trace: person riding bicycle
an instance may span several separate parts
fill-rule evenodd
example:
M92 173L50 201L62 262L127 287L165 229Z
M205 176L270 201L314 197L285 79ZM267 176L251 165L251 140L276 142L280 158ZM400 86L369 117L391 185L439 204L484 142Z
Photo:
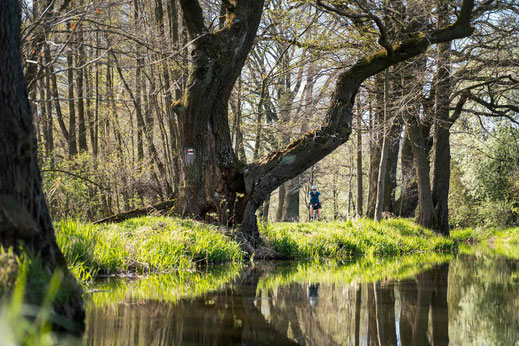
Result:
M318 211L317 212L317 220L321 219L320 218L320 211L321 207L320 198L321 193L317 190L317 186L314 185L309 193L310 199L310 213L312 221L314 218L314 210Z

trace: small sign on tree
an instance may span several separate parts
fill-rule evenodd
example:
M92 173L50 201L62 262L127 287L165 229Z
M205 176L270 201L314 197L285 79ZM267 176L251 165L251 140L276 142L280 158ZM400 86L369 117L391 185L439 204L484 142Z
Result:
M194 162L195 158L195 149L193 148L186 148L185 157L185 161L187 165L191 165Z

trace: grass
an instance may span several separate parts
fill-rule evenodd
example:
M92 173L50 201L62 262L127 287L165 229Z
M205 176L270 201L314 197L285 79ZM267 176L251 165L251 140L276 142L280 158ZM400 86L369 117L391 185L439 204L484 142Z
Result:
M302 223L279 223L262 225L260 229L262 235L271 248L288 259L332 258L340 260L361 256L375 257L392 256L432 253L445 253L454 252L457 247L457 242L449 237L441 237L409 220L403 219L384 220L380 223L369 219L360 219L355 221L320 223L322 222Z
M238 243L225 234L224 230L218 227L189 220L161 217L143 217L128 220L119 224L96 225L69 220L57 223L55 228L57 241L67 260L73 273L82 280L88 280L100 273L106 274L128 272L148 273L176 269L191 269L199 263L207 264L228 262L239 263L243 261L243 251Z
M178 269L193 269L198 264L227 263L243 263L244 255L239 243L235 241L228 229L184 219L161 217L140 217L117 224L96 225L69 220L55 224L57 241L70 265L71 270L81 281L89 281L100 273L108 274L129 272L148 273ZM339 260L347 260L353 257L372 257L395 256L431 253L448 253L456 250L457 242L450 238L438 236L408 220L401 219L385 220L379 223L368 219L362 219L354 221L321 223L277 223L260 225L260 232L267 246L280 256L287 259L304 260L329 258Z
M473 244L474 243L488 243L506 245L504 244L515 245L519 245L519 227L513 227L511 228L464 228L451 231L451 237L457 241Z

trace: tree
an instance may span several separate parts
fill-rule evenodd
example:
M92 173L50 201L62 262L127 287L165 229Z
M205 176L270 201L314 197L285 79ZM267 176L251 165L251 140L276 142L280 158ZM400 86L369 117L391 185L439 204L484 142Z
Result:
M349 139L351 132L351 126L353 103L358 89L365 80L391 66L425 52L430 45L449 41L470 35L473 30L470 24L471 15L474 4L473 0L464 0L456 22L436 30L424 33L416 32L407 39L393 46L383 45L386 49L360 60L349 69L339 75L331 105L326 115L324 123L320 128L308 132L282 150L272 153L260 161L248 166L245 172L245 184L248 199L246 207L242 229L247 235L257 237L257 228L255 212L270 192L286 181L296 176L326 156ZM344 15L350 15L327 5L326 7Z
M37 162L37 146L30 105L27 96L27 91L21 64L22 58L20 50L20 26L21 16L18 0L9 0L0 2L0 64L5 67L0 70L0 87L2 91L0 98L0 173L0 241L3 247L13 247L19 252L23 243L24 248L40 256L43 264L52 272L59 270L64 273L66 284L71 284L72 290L62 306L56 306L57 312L82 325L84 316L81 298L81 290L68 270L66 262L56 242L53 228L43 193L40 172Z

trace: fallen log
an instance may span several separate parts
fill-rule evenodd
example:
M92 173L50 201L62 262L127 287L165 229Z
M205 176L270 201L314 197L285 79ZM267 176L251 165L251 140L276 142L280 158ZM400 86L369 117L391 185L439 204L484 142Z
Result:
M122 222L131 218L149 215L170 215L174 214L174 208L177 202L176 198L156 204L152 206L148 206L144 208L136 209L130 211L124 212L101 219L94 222L94 224L107 223L117 223Z

